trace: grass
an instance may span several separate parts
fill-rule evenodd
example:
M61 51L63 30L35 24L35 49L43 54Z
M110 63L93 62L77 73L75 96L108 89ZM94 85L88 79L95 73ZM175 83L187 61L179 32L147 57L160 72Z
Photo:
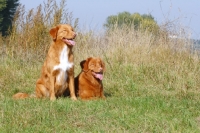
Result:
M166 36L169 31L160 31L160 35L155 37L147 33L124 27L123 29L116 29L110 32L104 33L96 33L93 31L84 32L76 28L79 33L76 39L76 45L74 46L75 64L75 76L80 72L79 62L91 56L98 56L102 58L106 65L106 72L103 81L105 93L107 100L84 101L71 101L70 98L60 98L53 102L46 99L35 99L13 100L12 95L17 92L21 92L34 93L35 83L40 74L40 70L44 60L50 41L48 33L49 28L53 22L39 21L35 20L36 24L43 24L40 31L34 31L29 30L35 25L30 21L22 23L28 26L21 26L21 30L14 29L11 35L6 38L1 38L0 51L0 132L75 132L172 132L200 132L200 88L200 64L199 57L197 52L192 52L187 48L193 45L187 38L179 39L171 39ZM19 37L26 38L28 34L33 35L28 39L18 39ZM47 1L51 4L55 6L55 1ZM46 34L38 34L42 30ZM17 23L16 27L20 26L21 23ZM58 18L55 23L60 23ZM39 44L35 42L42 40ZM30 14L34 18L34 13ZM55 20L49 18L48 20ZM17 21L19 17L15 19Z
M116 96L108 97L106 101L101 100L97 101L87 101L89 102L81 101L73 102L70 100L61 98L54 102L53 103L48 100L44 100L30 99L19 101L14 101L9 98L4 99L1 103L1 107L4 109L1 113L2 115L0 132L5 132L73 132L199 132L197 122L198 122L197 118L199 111L199 102L194 101L190 98L179 99L170 97L163 97L162 95L152 96L147 96L139 96L131 97L133 96L121 97L114 97Z

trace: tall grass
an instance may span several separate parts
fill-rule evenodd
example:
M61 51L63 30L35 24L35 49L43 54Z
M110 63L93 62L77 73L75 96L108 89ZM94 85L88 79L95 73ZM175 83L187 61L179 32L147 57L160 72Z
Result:
M194 92L199 93L200 80L198 75L199 73L199 58L198 54L191 51L192 43L189 38L168 38L169 33L166 29L161 27L161 30L159 35L155 37L147 32L143 32L137 31L128 27L125 27L121 29L116 28L110 32L103 35L92 35L96 33L88 33L80 37L78 41L79 46L74 49L83 52L80 57L84 57L85 58L89 55L99 56L103 58L106 62L108 69L107 73L112 80L115 77L118 82L112 83L111 86L114 84L118 84L122 92L125 88L123 87L127 81L125 80L130 80L130 82L136 82L145 87L146 88L152 88L148 91L155 91L156 87L156 93L160 92L168 94L169 93L184 95L191 91ZM79 56L75 58L79 60Z
M105 132L199 132L200 88L200 63L198 53L190 50L193 44L187 36L184 38L170 38L168 35L174 32L163 26L157 36L152 35L147 32L139 31L129 27L117 28L107 32L81 31L78 27L78 20L73 18L72 14L65 10L66 1L64 0L58 5L55 0L49 0L37 8L26 12L25 7L21 5L18 9L13 24L13 29L6 38L1 37L0 48L1 60L0 69L0 131L5 132ZM78 34L74 48L75 64L75 76L80 72L79 62L91 56L99 56L105 61L106 65L105 77L103 81L105 94L108 100L102 101L99 100L87 102L81 101L73 102L68 99L61 98L52 103L47 100L28 99L20 101L15 101L11 99L12 95L18 91L30 93L34 92L35 83L40 74L40 70L51 41L49 34L49 29L59 23L68 23L75 27Z
M48 0L46 4L45 1L43 5L39 5L36 9L32 9L28 11L25 10L25 6L20 4L16 12L13 23L13 27L11 31L9 36L5 38L0 39L5 41L4 42L5 48L3 52L10 56L14 57L16 55L30 56L32 52L39 56L40 56L44 57L48 49L51 40L50 36L48 36L50 28L51 28L61 23L66 23L71 24L76 30L78 22L78 19L74 19L71 12L70 12L65 8L67 4L66 5L66 0L62 0L59 4L54 0Z

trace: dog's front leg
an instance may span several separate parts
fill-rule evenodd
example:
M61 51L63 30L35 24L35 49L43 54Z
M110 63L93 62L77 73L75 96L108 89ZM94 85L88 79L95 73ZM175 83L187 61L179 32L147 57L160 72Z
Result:
M55 93L55 78L56 77L52 76L50 78L50 85L51 83L50 88L50 100L52 101L56 100Z
M76 96L75 95L74 81L74 77L72 76L70 76L69 88L70 92L70 96L72 100L77 100Z
M105 95L103 94L103 90L100 95L100 96L102 99L106 99Z
M75 93L74 80L74 78L73 67L70 74L69 72L69 84L70 96L72 100L77 100Z

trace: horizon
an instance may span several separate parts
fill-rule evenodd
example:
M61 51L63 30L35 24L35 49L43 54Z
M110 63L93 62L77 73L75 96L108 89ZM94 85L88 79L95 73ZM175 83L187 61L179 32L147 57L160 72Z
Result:
M79 19L79 26L81 29L98 30L102 30L107 17L113 15L117 15L118 13L126 11L132 14L137 12L141 14L151 14L154 18L156 22L160 25L166 22L171 21L185 30L184 32L188 33L191 39L200 39L200 25L199 27L200 20L200 16L198 12L199 10L198 5L200 5L200 1L195 0L189 1L191 2L186 1L182 2L181 0L163 0L145 1L145 2L137 0L134 1L130 0L126 0L126 2L119 0L112 0L108 1L104 0L101 1L87 0L87 2L83 1L73 0L67 0L66 2L68 11L73 13L73 17ZM47 0L42 1L36 0L33 2L25 0L20 0L19 2L24 5L26 10L31 10L29 9L35 8L41 4L43 5L43 1L47 2ZM56 2L60 2L62 0L57 0Z

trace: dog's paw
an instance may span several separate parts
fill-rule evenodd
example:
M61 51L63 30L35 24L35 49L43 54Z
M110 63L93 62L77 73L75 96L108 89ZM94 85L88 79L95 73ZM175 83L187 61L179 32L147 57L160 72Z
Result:
M77 100L76 96L74 96L70 98L75 101L76 100Z
M50 97L51 102L52 101L55 101L56 99L55 95L54 97Z

